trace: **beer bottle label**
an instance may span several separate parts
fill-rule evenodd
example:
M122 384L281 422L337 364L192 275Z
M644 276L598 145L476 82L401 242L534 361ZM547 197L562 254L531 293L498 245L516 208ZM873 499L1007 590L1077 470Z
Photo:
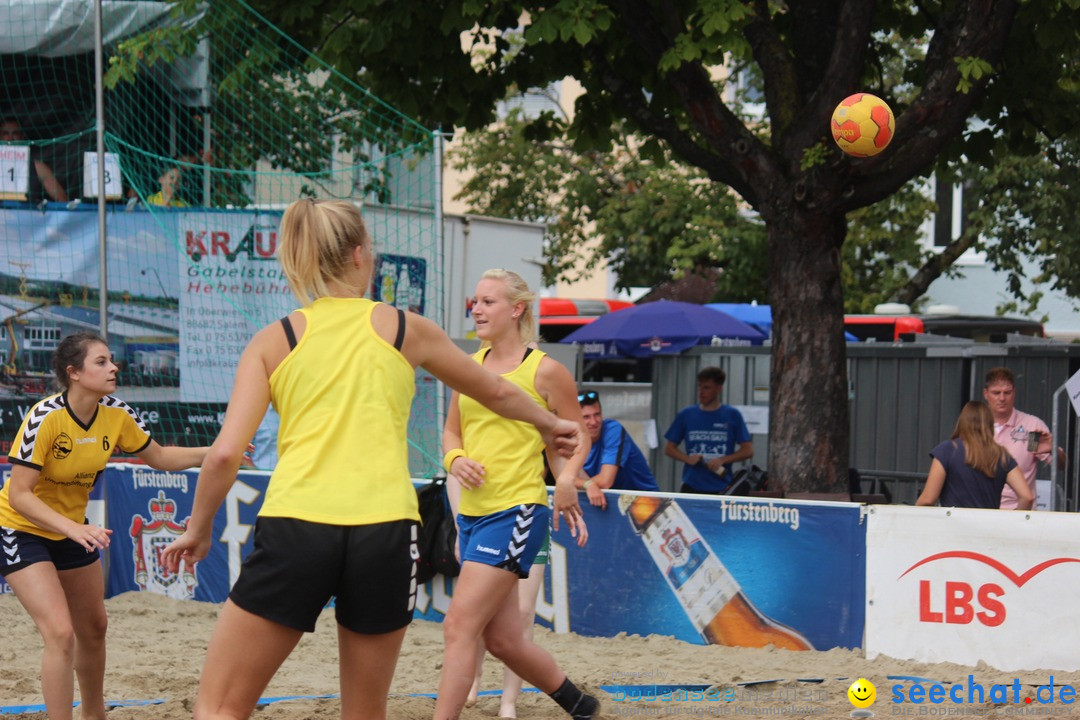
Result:
M642 532L642 538L654 561L665 577L691 621L700 633L719 612L740 590L738 583L723 565L680 508L674 503L669 503Z

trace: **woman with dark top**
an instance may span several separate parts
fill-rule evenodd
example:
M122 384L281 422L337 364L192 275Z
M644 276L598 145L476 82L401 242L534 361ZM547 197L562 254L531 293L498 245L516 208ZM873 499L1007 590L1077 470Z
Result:
M916 505L928 506L937 503L945 507L962 507L995 509L999 507L1002 488L1007 484L1016 492L1019 501L1016 509L1025 510L1032 508L1033 497L1015 460L994 439L993 417L988 406L981 402L973 401L964 405L951 439L941 443L931 451L932 463L923 492L916 501Z

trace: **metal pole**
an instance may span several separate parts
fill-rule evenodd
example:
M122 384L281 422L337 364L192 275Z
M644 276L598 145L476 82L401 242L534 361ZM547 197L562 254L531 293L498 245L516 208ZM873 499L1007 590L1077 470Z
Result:
M203 207L207 208L211 206L211 173L209 160L212 150L212 133L210 108L206 107L202 113L203 125L203 152L200 161L203 165L202 190L202 199Z
M1061 488L1065 497L1062 503L1055 502L1058 491L1057 476L1058 478L1057 445L1059 434L1059 416L1058 407L1059 399L1066 389L1064 384L1053 393L1051 406L1052 412L1051 432L1052 436L1050 463L1050 478L1051 498L1052 502L1049 509L1056 510L1059 503L1063 510L1073 510L1068 505L1074 497L1072 488Z
M102 13L102 0L94 0L95 28L95 74L96 120L97 182L97 197L99 244L99 315L100 335L108 342L108 322L107 318L108 304L106 220L105 159L104 130L103 42Z

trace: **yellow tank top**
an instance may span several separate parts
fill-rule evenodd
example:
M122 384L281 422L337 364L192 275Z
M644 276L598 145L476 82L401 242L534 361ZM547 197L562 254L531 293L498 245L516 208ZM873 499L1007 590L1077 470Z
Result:
M273 404L280 416L278 459L259 515L291 518L336 525L363 525L405 519L419 520L416 495L408 470L407 426L415 385L415 373L407 359L374 331L370 318L376 303L366 299L325 297L300 310L306 318L306 328L296 346L269 377Z
M547 493L543 478L544 467L542 454L545 446L539 433L532 424L507 419L493 412L466 395L459 395L459 407L465 455L485 466L485 482L480 488L462 491L459 510L462 515L483 516L528 503L547 504ZM544 353L534 349L516 369L501 376L522 389L540 406L550 409L535 388L535 377ZM485 348L474 354L474 359L481 364L489 349Z
M26 415L10 451L9 461L41 472L32 492L47 505L74 522L81 524L85 518L90 493L115 449L131 454L142 452L152 441L148 431L135 410L114 396L106 396L100 399L94 415L85 426L70 410L65 393L46 398L35 404ZM40 528L11 508L8 497L9 485L5 484L0 491L0 526L31 533L53 540L61 540L66 536Z

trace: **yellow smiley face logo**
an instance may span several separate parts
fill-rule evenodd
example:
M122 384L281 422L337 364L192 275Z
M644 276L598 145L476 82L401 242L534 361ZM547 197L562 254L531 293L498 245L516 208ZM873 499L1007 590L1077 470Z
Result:
M848 698L852 705L857 708L866 708L873 704L876 698L876 689L874 685L864 678L860 678L851 685L848 690Z

